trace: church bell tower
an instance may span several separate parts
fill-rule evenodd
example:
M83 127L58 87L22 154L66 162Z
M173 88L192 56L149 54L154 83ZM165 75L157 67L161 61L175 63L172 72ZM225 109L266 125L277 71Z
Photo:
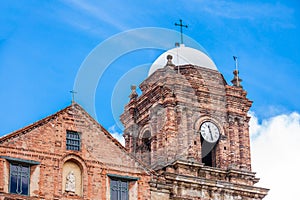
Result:
M247 93L241 85L241 80L238 76L238 70L234 71L233 85L228 84L210 57L202 51L181 45L163 53L152 65L148 77L139 86L142 92L140 96L136 95L135 86L131 87L130 101L125 107L124 112L121 116L121 120L124 126L125 145L129 152L141 160L150 168L164 175L165 181L173 184L165 183L165 187L170 186L169 193L165 199L228 199L262 199L267 193L267 189L259 188L252 186L258 181L251 169L249 130L249 122L250 118L247 114L253 102L246 97ZM153 191L153 195L157 195L163 190L157 187ZM249 191L238 189L243 184ZM185 177L194 177L192 182L197 185L192 186L191 180ZM229 188L228 184L233 184Z

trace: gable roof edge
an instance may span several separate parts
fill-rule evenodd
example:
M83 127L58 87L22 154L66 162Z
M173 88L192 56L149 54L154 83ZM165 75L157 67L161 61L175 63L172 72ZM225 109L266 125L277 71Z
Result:
M57 112L26 126L1 137L0 138L0 144L11 138L13 138L17 137L22 134L25 134L30 131L41 126L41 125L45 124L54 119L59 115L67 111L68 110L73 108L81 110L83 114L87 117L95 124L96 124L101 131L119 148L127 155L140 165L143 169L149 173L154 174L156 172L150 169L138 159L127 151L127 149L116 139L99 123L86 111L77 103L75 102L70 105L58 111Z
M73 104L70 105L60 110L55 113L48 116L30 124L24 127L12 132L0 137L0 144L8 139L16 137L19 135L24 134L44 124L45 124L51 120L55 119L58 115L64 112L70 108L71 108Z

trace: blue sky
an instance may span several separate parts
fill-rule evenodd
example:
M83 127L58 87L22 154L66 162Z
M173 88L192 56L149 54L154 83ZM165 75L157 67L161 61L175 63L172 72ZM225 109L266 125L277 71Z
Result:
M244 87L248 92L248 97L254 101L252 109L260 119L282 113L286 113L300 110L300 91L298 87L300 83L300 59L299 3L295 1L193 1L187 3L183 1L150 1L142 2L136 1L107 3L100 1L17 1L2 1L0 8L0 76L1 86L0 97L1 105L1 119L0 134L5 134L38 120L68 105L71 99L70 91L73 87L76 75L83 61L96 46L110 37L121 32L137 28L148 27L157 27L178 30L174 25L180 18L190 26L184 33L201 44L208 52L229 84L232 77L234 66L232 55L238 56L240 64L240 76L243 80ZM111 104L112 88L121 76L133 67L154 61L161 51L150 49L132 52L117 59L105 74L101 80L96 93L96 107L98 119L106 128L113 126L116 120L112 120Z
M234 64L232 55L238 56L240 65L240 76L243 80L242 84L247 91L249 98L255 102L251 109L259 123L269 120L273 117L300 112L300 38L300 9L298 1L227 1L220 0L162 1L153 0L149 1L86 1L60 0L62 1L0 0L0 7L0 108L0 136L21 128L53 113L69 105L71 101L71 95L69 91L73 88L77 73L85 59L96 47L115 35L132 29L148 27L165 28L169 30L179 30L173 25L180 19L190 27L183 32L203 46L217 65L218 68L229 84L233 76ZM145 79L149 65L164 51L157 49L147 48L130 52L115 59L103 74L97 88L95 99L95 105L98 121L106 128L114 131L121 132L115 114L119 112L111 109L114 99L123 99L122 102L126 102L130 91L130 85L123 85L122 77L138 66L143 66L132 73L139 77L135 81ZM165 43L172 48L174 43ZM124 91L119 95L113 91Z

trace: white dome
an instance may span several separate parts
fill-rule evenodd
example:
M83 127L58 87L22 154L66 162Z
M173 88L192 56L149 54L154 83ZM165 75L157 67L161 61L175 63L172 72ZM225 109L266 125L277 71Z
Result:
M214 70L218 70L216 66L210 57L203 52L194 48L186 47L182 44L178 47L169 50L160 55L154 62L151 66L148 75L149 76L158 69L162 68L166 65L167 61L167 56L170 55L173 57L172 62L175 66L181 65L185 65L189 64Z

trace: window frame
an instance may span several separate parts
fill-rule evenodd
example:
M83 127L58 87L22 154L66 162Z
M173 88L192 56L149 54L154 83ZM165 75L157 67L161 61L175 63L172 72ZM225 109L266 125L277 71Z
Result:
M30 196L30 186L31 172L31 168L30 164L26 163L16 162L10 162L9 165L9 180L8 191L10 194L14 194L26 196ZM19 167L26 168L28 169L27 176L27 190L25 195L23 192L24 191L18 192L17 193L18 188L16 188L16 192L13 192L12 189L12 175L13 177L12 171L12 167L14 166ZM18 172L17 177L17 182L19 181L19 177L20 175ZM21 173L21 182L22 180L22 171ZM21 189L22 191L22 188Z
M110 200L129 200L129 180L124 179L110 178ZM112 199L113 192L116 192L117 198L118 199ZM117 189L115 191L114 188L116 185L112 185L112 181L117 183ZM123 198L125 195L125 199ZM124 192L125 194L122 193Z
M126 182L127 190L127 199L122 199L122 197L119 199L116 200L129 200L130 196L130 188L133 182L135 182L139 180L140 178L137 177L125 176L114 174L107 174L107 175L109 178L109 190L110 194L109 196L110 200L114 200L116 199L112 199L112 187L111 182L112 184L111 180L117 181Z
M81 151L81 133L76 131L71 130L67 130L66 133L66 150L77 151ZM67 142L69 141L76 142L76 141L80 144L76 145L78 144L71 144ZM72 138L68 137L68 135L75 135L79 137L77 139L76 137Z
M20 164L24 165L29 166L29 178L28 191L28 195L23 195L21 193L20 195L25 196L30 196L31 179L34 171L36 169L32 166L40 165L40 163L39 161L23 159L22 158L18 158L6 156L4 155L5 156L0 156L0 158L4 159L9 162L8 163L9 165L7 170L8 172L8 179L6 179L7 181L7 192L10 193L11 180L10 175L11 177L11 164ZM10 194L14 194L19 195L19 194L13 193Z

